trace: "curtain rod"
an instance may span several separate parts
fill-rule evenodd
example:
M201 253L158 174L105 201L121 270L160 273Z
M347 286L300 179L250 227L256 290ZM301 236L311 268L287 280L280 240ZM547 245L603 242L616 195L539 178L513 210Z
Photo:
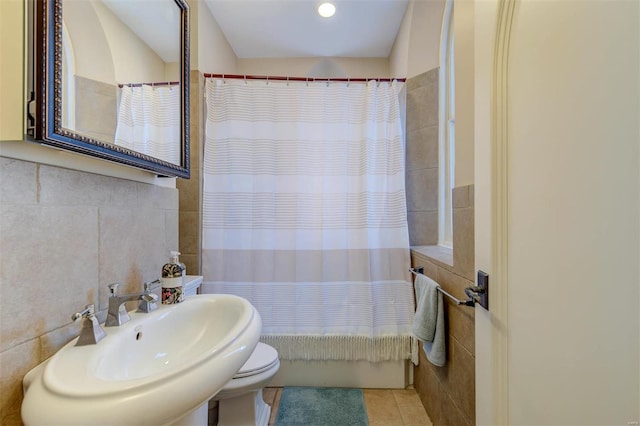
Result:
M211 78L255 80L293 81L312 82L365 82L373 80L380 82L390 82L392 81L405 82L407 78L323 78L301 77L275 76L246 75L230 74L226 74L204 73L204 78Z
M128 83L118 84L118 87L121 88L125 86L130 87L140 87L144 85L157 86L165 86L178 85L181 83L178 81L170 81L166 82L159 82L137 83Z

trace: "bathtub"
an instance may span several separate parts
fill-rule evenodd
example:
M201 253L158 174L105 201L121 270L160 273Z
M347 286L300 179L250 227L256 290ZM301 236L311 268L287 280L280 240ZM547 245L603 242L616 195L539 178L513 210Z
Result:
M268 385L273 387L296 386L325 387L373 388L384 389L404 389L409 385L413 384L413 363L409 360L383 361L379 362L359 361L342 361L288 360L280 358L280 369ZM204 292L216 293L219 289L212 286L208 286Z
M374 363L366 361L331 361L281 360L280 369L269 385L274 387L291 386L342 387L359 388L379 388L402 389L413 383L413 365L409 360L387 361Z

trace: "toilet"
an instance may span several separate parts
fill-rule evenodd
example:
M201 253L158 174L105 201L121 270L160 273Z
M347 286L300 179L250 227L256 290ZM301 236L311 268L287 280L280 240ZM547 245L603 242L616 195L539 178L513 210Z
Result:
M262 388L268 384L279 369L280 364L277 351L269 345L259 342L248 360L233 377L213 399L219 401L218 412L218 426L267 426L270 419L271 407L263 401Z
M277 351L272 347L259 341L252 354L231 380L212 399L218 401L218 426L267 426L270 418L271 407L263 401L262 388L268 384L278 371L280 364ZM203 277L193 277L196 279L185 279L184 296L196 295Z

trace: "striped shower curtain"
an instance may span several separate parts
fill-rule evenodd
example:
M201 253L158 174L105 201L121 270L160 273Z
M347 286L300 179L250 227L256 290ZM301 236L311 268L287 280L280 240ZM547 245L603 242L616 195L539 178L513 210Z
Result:
M399 98L403 83L339 83L224 80L210 78L205 82L207 113L205 135L203 212L203 291L210 293L232 293L246 298L258 309L263 321L262 341L276 347L282 359L327 360L363 360L374 361L412 359L417 353L411 334L413 307L404 183L404 153Z
M146 84L135 86L124 86L119 89L120 99L115 136L115 144L122 147L166 161L173 164L181 164L181 148L180 107L181 93L179 85L163 86L154 86Z

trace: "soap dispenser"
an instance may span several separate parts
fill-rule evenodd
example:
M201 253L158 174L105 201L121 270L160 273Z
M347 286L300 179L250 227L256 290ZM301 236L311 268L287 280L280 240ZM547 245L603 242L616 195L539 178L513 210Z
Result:
M172 251L170 261L163 266L161 275L162 297L162 304L175 304L183 301L183 282L184 278L183 274L184 268L179 262L177 252Z
M177 261L178 264L183 268L182 271L182 275L183 277L186 276L186 265L182 262L179 260L179 256L181 253L177 251L171 251L170 253L172 258L175 257Z

